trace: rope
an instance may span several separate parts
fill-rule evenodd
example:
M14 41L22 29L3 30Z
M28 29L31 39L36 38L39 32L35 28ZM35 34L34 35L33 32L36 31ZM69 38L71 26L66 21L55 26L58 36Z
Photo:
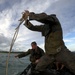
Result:
M15 42L18 35L19 30L20 26L24 21L25 20L22 20L16 29L16 30L13 37L10 47L10 48L6 62L6 75L8 75L8 66L10 55L12 48Z
M28 15L24 12L28 12L29 11L24 11L22 14L22 18L19 20L20 22L18 26L19 27L17 27L15 32L11 43L10 48L6 62L6 75L8 75L8 64L10 56L11 51L14 44L18 35L19 30L20 26L28 17Z
M18 57L17 59L20 63L25 65L25 63L20 60L19 59Z

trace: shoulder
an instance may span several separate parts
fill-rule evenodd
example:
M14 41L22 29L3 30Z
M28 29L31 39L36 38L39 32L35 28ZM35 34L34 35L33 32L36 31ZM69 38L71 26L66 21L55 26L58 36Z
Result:
M39 50L43 51L43 49L39 47L37 47Z
M28 52L31 52L32 50L33 49L28 49Z

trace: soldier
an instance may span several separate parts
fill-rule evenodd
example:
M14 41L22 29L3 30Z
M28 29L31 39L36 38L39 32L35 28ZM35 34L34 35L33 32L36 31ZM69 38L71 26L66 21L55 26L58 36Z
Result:
M38 47L36 42L35 41L31 43L32 49L29 49L28 51L15 56L17 59L17 57L20 58L24 57L30 54L30 58L31 64L29 65L28 66L22 73L25 73L26 75L26 69L28 71L31 66L32 71L33 70L39 61L39 60L44 54L43 48L42 50L40 47Z
M26 20L24 25L29 29L33 31L37 31L42 33L42 36L46 37L45 38L45 48L46 54L41 58L39 63L37 65L35 69L42 72L43 70L44 72L46 68L49 64L54 62L55 61L60 62L66 66L68 68L74 73L75 73L75 58L72 54L67 48L64 43L63 39L63 35L61 25L58 19L55 14L48 15L45 13L36 14L32 12L26 11L25 15L29 17L28 18L29 20L28 20ZM30 21L29 21L30 20L35 20L40 22L44 24L39 26L37 25L34 26Z
M43 49L42 49L39 47L38 47L36 42L33 42L31 43L32 49L29 49L28 51L21 54L14 56L17 57L21 58L26 56L30 54L31 54L30 57L30 61L33 63L39 62L37 61L41 58L40 57L44 55L44 53Z

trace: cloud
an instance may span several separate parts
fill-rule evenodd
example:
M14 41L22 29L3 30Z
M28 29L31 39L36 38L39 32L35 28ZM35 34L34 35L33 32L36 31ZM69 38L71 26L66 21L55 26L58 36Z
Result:
M70 36L72 37L64 38L65 43L69 50L70 49L71 51L75 51L75 36L73 37L74 36Z
M0 0L0 4L3 4L4 2L4 0Z
M1 49L5 50L9 49L9 48L11 41L12 38L15 31L15 29L18 25L19 23L18 21L21 17L21 13L26 9L27 9L32 12L38 13L43 12L47 12L48 14L55 13L57 14L58 18L59 18L63 28L64 32L64 37L65 35L69 35L70 32L71 34L74 30L75 28L74 22L75 18L74 14L75 15L74 11L75 11L74 7L75 7L74 3L75 1L73 0L68 0L70 1L66 0L39 0L41 1L37 0L11 0L13 1L9 0L0 0L0 6L1 4L0 9L0 36L1 34L0 38L3 38L3 40L0 39L0 42L2 42L0 45L0 49ZM28 30L25 26L21 25L19 33L17 39L13 48L13 50L21 50L19 51L28 50L26 49L31 48L30 44L32 41L36 41L38 44L39 45L43 48L44 48L44 39L41 35L41 33L35 32ZM68 39L67 39L64 41L69 43L72 41ZM38 24L40 23L33 22L33 24ZM6 43L5 41L6 39ZM4 49L3 48L4 46Z
M8 38L6 37L2 34L0 34L0 44L5 43L5 42L9 43Z
M73 38L64 39L65 43L70 43L74 42L75 38L75 37Z
M75 24L74 26L75 22L74 24L75 18L75 12L74 14L75 10L74 8L75 6L74 4L75 2L74 0L58 0L58 1L54 3L47 9L46 10L47 13L49 14L53 13L56 14L60 21L63 29L64 35L75 30Z
M0 16L1 20L0 18L0 33L4 34L6 36L10 35L9 34L8 30L9 32L9 26L10 26L12 22L11 21L11 16L10 12L8 16L8 13L5 17L4 12L5 12L7 11L3 11L2 15L0 12L1 15Z
M10 41L12 41L6 37L2 34L0 34L0 50L6 50L7 49L8 50L10 45Z

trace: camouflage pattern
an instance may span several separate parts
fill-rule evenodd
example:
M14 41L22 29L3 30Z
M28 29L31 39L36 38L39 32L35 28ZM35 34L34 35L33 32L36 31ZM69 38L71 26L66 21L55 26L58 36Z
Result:
M67 66L71 71L75 73L75 58L70 51L66 48L64 43L63 40L63 35L61 25L59 21L56 16L57 15L48 15L44 13L39 14L31 13L30 12L29 20L28 19L25 23L25 26L29 29L33 31L37 31L42 33L42 34L45 38L45 47L46 55L45 55L41 58L39 63L37 64L36 69L37 70L41 71L42 70L43 70L50 64L56 60L57 61L61 62ZM44 24L43 25L39 25L41 26L37 25L34 25L28 21L30 20L35 20L40 22Z
M40 59L44 54L44 52L41 48L37 47L37 50L30 49L26 52L19 54L18 57L21 58L26 56L30 54L30 60L33 64L37 59Z
M48 23L46 20L47 23L44 23L44 25L40 25L40 26L37 25L33 26L28 20L25 25L28 26L26 27L33 31L37 31L42 33L43 36L45 36L45 50L47 54L54 54L58 53L58 50L57 50L60 46L64 45L63 39L62 30L61 26L58 20L55 15L50 15L48 20ZM47 19L48 17L48 15L44 16L47 17L43 19ZM42 17L41 15L42 18L41 19L44 17L41 13ZM35 21L36 17L35 15L32 16L35 16L35 20L34 18ZM49 23L50 20L51 24ZM30 17L32 17L31 15ZM39 16L39 18L40 18L40 17ZM53 24L53 22L54 22L54 23Z
M63 64L69 69L70 69L71 72L75 73L75 59L72 52L70 52L67 48L62 46L61 50L58 54L52 55L46 55L48 54L45 55L41 58L39 63L37 64L36 69L36 70L43 71L45 70L47 66L51 64L55 61L62 62L62 64Z

